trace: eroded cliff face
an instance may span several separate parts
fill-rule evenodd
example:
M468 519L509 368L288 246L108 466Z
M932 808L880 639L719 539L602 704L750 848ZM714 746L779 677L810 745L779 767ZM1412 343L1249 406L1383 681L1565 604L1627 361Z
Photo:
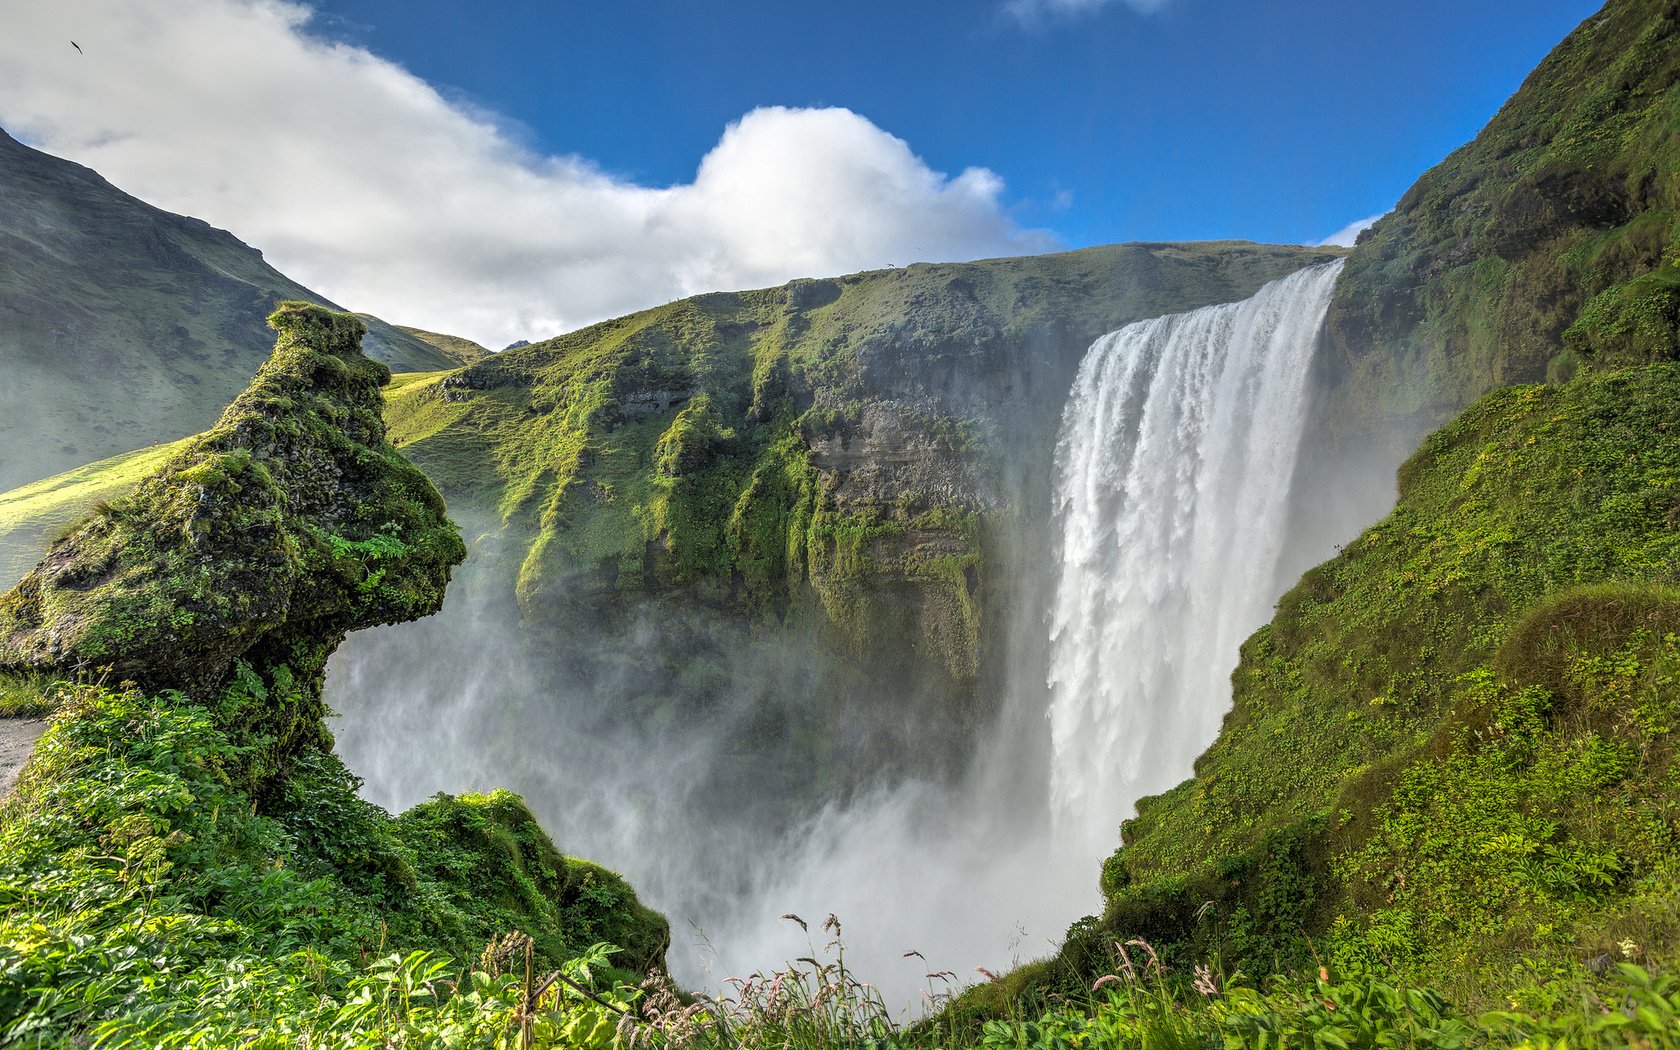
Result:
M896 770L933 775L963 755L1004 691L1001 659L1021 581L1035 577L1048 549L1049 486L1057 429L1071 378L1091 340L1132 320L1249 296L1265 282L1329 257L1337 250L1233 244L1152 244L966 264L928 265L685 300L481 361L459 372L406 384L391 399L392 438L479 527L474 572L517 605L534 677L550 676L551 692L588 693L621 724L663 725L729 706L746 726L707 792L726 811L767 793L812 805Z

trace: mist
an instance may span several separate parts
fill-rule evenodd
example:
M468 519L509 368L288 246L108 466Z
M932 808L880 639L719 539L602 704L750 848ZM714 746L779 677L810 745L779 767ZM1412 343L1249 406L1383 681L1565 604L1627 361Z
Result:
M1142 322L1096 342L1073 392L1052 391L1063 437L1014 449L998 475L1006 505L1021 508L994 536L996 559L1008 566L966 729L911 683L838 654L808 625L755 626L671 594L638 602L621 617L531 623L513 602L499 522L465 521L470 553L437 617L352 636L328 669L339 749L373 801L400 810L438 791L517 790L565 851L613 867L673 923L669 965L680 983L703 990L834 947L819 926L830 913L842 922L847 966L898 1011L1057 949L1070 923L1102 909L1096 878L1140 796L1172 787L1217 734L1240 644L1300 573L1389 509L1393 486L1349 479L1392 476L1392 445L1376 441L1353 452L1311 436L1323 378L1313 367L1336 264L1280 280L1243 304L1199 310L1170 323ZM1143 398L1124 410L1091 376L1106 367ZM1151 477L1176 485L1177 503L1142 483ZM1105 535L1098 549L1078 549L1081 529ZM1069 655L1070 624L1091 629ZM1107 460L1080 465L1078 451L1099 451ZM1114 523L1141 517L1122 538Z

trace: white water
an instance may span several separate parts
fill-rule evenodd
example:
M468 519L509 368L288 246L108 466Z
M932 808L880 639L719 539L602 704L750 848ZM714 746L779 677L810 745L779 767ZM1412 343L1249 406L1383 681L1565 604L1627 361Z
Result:
M1117 826L1140 797L1167 789L1190 775L1193 761L1214 739L1231 697L1229 678L1243 640L1271 617L1292 476L1303 433L1311 358L1342 263L1338 261L1276 280L1245 301L1135 323L1101 338L1087 352L1065 410L1057 454L1056 509L1060 526L1061 570L1050 614L1050 716L1053 751L1051 801L1057 834L1085 845L1094 859L1118 844Z
M1304 423L1307 370L1339 263L1274 282L1248 301L1133 325L1100 340L1089 351L1066 407L1055 491L1064 559L1051 611L1050 699L1038 688L1045 660L1036 616L1008 654L1026 669L964 780L958 783L897 782L831 807L782 836L744 820L730 825L696 802L712 789L709 772L757 701L725 692L704 720L666 729L599 719L595 682L573 680L531 659L492 571L463 570L440 617L353 636L335 659L330 693L344 709L338 743L374 800L397 809L436 792L510 787L522 793L565 849L620 869L648 902L673 918L672 970L687 987L723 991L722 981L812 953L811 941L780 913L844 919L849 967L880 988L893 1008L914 1010L931 971L953 970L961 981L1053 952L1072 919L1101 908L1095 885L1101 859L1118 845L1117 825L1141 795L1181 780L1217 731L1239 642L1270 614L1294 459ZM794 668L803 651L772 643L739 653L739 671ZM663 645L660 620L654 612L633 628L640 645Z

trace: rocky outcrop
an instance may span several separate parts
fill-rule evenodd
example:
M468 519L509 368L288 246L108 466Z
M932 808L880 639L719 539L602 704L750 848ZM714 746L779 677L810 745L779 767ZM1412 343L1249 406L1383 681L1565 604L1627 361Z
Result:
M217 693L243 663L276 685L283 677L301 689L318 680L327 656L349 630L421 617L438 609L450 571L466 554L435 488L386 442L380 390L390 372L359 352L363 322L310 304L286 302L269 320L280 335L272 357L219 421L128 497L107 505L52 546L42 564L0 602L0 666L133 681L145 688L172 688L203 698Z
M1348 261L1328 321L1328 351L1322 363L1328 391L1323 413L1334 435L1347 443L1377 442L1394 464L1426 433L1488 391L1500 386L1567 377L1583 365L1605 366L1672 358L1680 351L1680 145L1672 131L1680 114L1680 7L1670 0L1613 0L1554 49L1478 136L1423 176L1359 244Z
M254 953L279 966L307 949L324 995L353 966L394 948L474 959L497 937L531 945L535 965L553 966L601 941L617 944L638 973L662 964L669 928L616 874L561 853L520 798L507 792L437 796L395 818L357 797L360 782L335 755L323 689L326 661L350 632L436 613L465 548L436 488L387 442L381 390L391 373L362 354L363 321L310 304L288 301L268 321L279 333L271 358L209 431L191 440L127 496L103 505L53 545L37 569L0 599L0 683L39 706L61 708L22 779L7 827L35 822L0 844L0 868L34 870L41 855L85 857L86 879L108 879L113 852L143 832L163 929L194 929L211 920L225 949L171 944L149 963L172 979L234 965L230 953ZM125 982L168 983L138 970L103 977L118 1005L55 1013L53 1023L76 1031L98 1017L122 1015L138 998ZM53 952L27 953L0 995L31 1003ZM0 922L34 923L16 896L0 902ZM100 890L99 906L119 912L137 897ZM274 895L304 885L308 904L276 904Z

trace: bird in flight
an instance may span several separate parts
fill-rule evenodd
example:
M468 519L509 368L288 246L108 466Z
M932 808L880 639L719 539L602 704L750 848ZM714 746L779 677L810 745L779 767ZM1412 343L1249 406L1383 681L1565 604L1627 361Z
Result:
M74 40L70 40L72 46L77 50L79 54L85 54L82 48Z

